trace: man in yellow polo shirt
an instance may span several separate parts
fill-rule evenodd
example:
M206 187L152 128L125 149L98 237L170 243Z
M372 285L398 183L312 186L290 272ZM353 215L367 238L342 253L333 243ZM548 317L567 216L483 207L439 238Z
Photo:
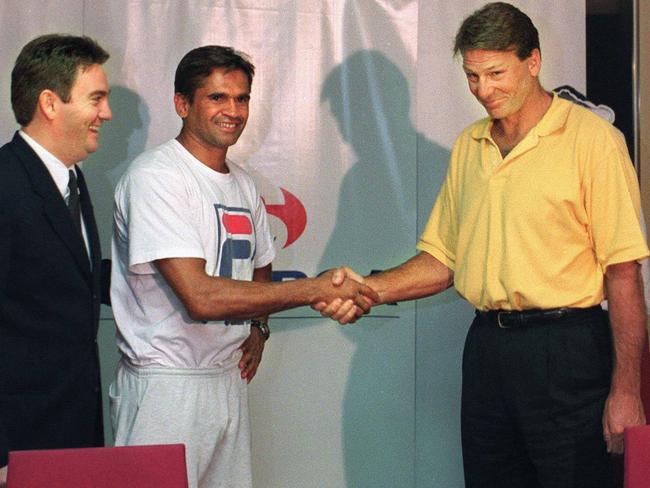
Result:
M455 38L455 53L461 55L470 90L489 114L463 131L453 146L448 174L417 247L422 252L400 266L364 279L380 295L380 303L420 298L453 286L478 310L467 337L463 360L462 439L466 487L609 487L614 485L609 452L623 452L623 428L646 422L640 398L640 367L642 348L646 347L645 312L639 262L650 254L639 224L639 189L621 132L589 111L544 90L539 81L541 58L538 34L529 17L510 4L490 3L466 18ZM343 323L354 322L362 312L349 302L335 301L315 308ZM605 295L609 301L609 317L599 306Z

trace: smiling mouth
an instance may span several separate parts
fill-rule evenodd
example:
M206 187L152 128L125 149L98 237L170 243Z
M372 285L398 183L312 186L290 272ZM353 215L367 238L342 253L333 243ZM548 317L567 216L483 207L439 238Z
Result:
M501 104L501 100L491 100L493 101L484 102L483 104L485 108L490 109L496 108L497 106Z
M234 122L228 122L220 121L222 122L217 122L217 126L221 128L229 130L233 130L237 128L239 124Z

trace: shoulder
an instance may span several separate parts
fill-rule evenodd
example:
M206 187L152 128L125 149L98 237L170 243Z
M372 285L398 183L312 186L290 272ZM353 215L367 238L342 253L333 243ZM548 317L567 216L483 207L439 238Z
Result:
M9 192L24 192L25 185L29 184L29 176L26 165L27 163L31 164L36 163L41 164L37 157L28 151L24 151L20 146L13 141L11 141L0 147L0 186L2 190L0 193L0 197L7 197Z
M131 183L131 182L140 180L154 182L162 180L168 181L179 173L179 167L178 158L175 154L173 144L173 140L164 143L156 147L143 152L132 161L118 183L118 188Z
M172 169L175 167L175 163L178 159L178 155L175 146L175 140L172 139L156 147L149 149L137 156L131 164L127 172L131 172L151 170L157 170Z
M464 128L456 139L454 145L456 146L473 142L485 137L489 137L490 125L490 117L485 117L474 122Z
M5 171L9 169L13 169L19 161L20 150L21 150L19 143L15 139L6 143L0 147L0 169Z
M570 129L575 128L586 132L593 133L594 131L598 134L608 134L614 137L618 137L619 132L611 123L587 108L573 102L563 99L558 99L556 111L566 113L566 126Z
M33 183L23 161L24 157L20 153L20 149L14 142L10 142L0 147L0 222L4 223L9 220L16 220L21 212L27 208L27 202L38 202L39 198L34 191Z
M463 129L455 140L451 150L449 169L463 165L470 164L470 155L474 154L481 145L481 141L490 137L490 126L491 120L487 117L478 120Z
M560 100L567 105L566 133L571 134L571 138L575 138L575 143L587 145L590 149L598 154L603 155L611 151L622 152L628 154L625 138L621 131L609 122L587 108L566 100Z
M240 165L230 160L227 160L227 164L231 174L237 180L239 184L243 184L254 188L255 184L253 179L249 172Z
M233 175L234 175L251 178L247 170L242 166L238 163L235 162L230 159L227 159L227 164L228 168Z

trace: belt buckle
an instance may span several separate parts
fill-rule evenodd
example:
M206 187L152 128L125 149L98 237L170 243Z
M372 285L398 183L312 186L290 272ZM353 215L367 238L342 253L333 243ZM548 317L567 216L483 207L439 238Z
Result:
M509 326L502 324L501 319L501 315L507 312L498 311L500 312L497 312L497 323L499 328L506 329L510 328Z

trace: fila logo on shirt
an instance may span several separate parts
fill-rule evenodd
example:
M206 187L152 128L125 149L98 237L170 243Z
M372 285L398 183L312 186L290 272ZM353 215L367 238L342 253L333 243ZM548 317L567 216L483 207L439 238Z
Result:
M217 230L219 246L217 260L219 268L219 276L229 278L233 278L233 265L238 260L244 260L251 261L254 255L255 245L254 228L250 211L246 208L226 207L221 205L215 204L215 209L217 213L219 225Z

